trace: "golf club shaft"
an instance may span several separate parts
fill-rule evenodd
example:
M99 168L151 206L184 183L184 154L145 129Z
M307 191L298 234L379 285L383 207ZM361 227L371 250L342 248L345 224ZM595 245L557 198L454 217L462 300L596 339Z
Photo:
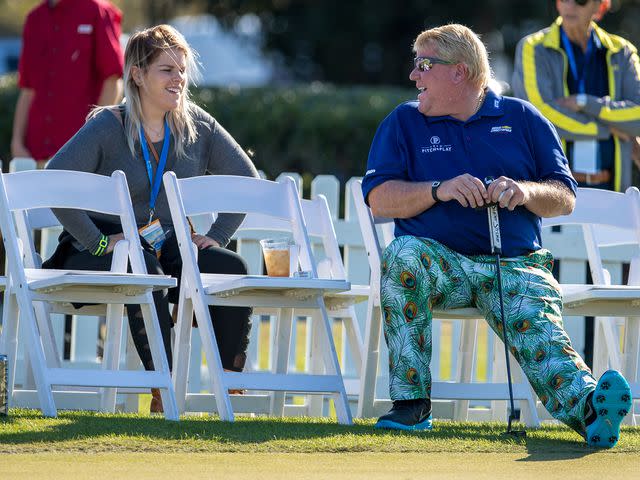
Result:
M491 245L491 253L496 256L496 278L498 289L500 308L500 312L505 353L510 404L510 412L508 418L508 424L507 433L511 433L511 425L515 415L515 411L509 353L507 334L507 328L504 310L504 303L501 274L501 263L500 256L502 252L501 245L500 223L497 204L487 207Z
M500 308L501 320L503 335L503 340L507 373L508 386L510 402L510 413L508 417L508 433L511 429L511 424L514 417L515 410L510 363L509 350L507 336L507 329L504 311L504 305L502 284L500 262L500 254L496 254L496 279L498 283L498 288Z

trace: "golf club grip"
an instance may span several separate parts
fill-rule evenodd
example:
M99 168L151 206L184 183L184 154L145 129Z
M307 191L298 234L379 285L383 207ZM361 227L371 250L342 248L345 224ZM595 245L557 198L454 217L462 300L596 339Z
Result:
M491 253L495 255L498 254L502 254L500 225L498 207L494 205L488 208L488 216L490 239L491 249Z

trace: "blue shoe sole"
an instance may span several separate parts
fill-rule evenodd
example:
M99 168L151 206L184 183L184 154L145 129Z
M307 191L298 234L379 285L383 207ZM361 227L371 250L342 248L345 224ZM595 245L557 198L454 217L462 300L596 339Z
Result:
M404 430L402 431L417 431L432 430L432 416L430 415L427 419L420 423L413 425L406 425L388 420L380 420L375 424L374 428L379 429Z
M623 376L617 371L609 370L600 377L592 398L592 403L598 418L590 425L586 427L586 438L588 446L603 448L611 448L617 444L620 434L620 425L632 406L632 397L629 385Z

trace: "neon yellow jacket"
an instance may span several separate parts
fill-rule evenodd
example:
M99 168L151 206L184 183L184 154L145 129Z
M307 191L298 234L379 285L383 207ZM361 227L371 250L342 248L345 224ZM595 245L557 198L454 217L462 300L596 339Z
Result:
M561 20L560 16L551 26L523 38L517 46L512 84L514 95L529 101L541 111L556 127L562 140L607 139L611 134L608 126L613 126L631 136L640 136L640 64L636 48L623 38L608 33L592 22L595 33L606 50L609 96L601 97L587 95L587 106L579 113L558 105L556 99L570 95L567 84L568 64L566 55L561 46L560 33ZM614 135L615 154L613 178L614 190L623 191L631 184L631 143L623 141Z

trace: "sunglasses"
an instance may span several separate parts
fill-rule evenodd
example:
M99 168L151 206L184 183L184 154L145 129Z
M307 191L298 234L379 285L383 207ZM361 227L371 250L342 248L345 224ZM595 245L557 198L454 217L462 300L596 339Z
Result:
M416 68L422 72L425 72L431 70L435 64L439 64L450 65L455 64L455 62L446 61L435 57L416 57L414 60L414 68Z
M592 0L573 0L575 4L579 5L580 6L584 6ZM569 1L567 0L562 0L563 3L567 3ZM598 0L596 1L601 1L599 0Z

